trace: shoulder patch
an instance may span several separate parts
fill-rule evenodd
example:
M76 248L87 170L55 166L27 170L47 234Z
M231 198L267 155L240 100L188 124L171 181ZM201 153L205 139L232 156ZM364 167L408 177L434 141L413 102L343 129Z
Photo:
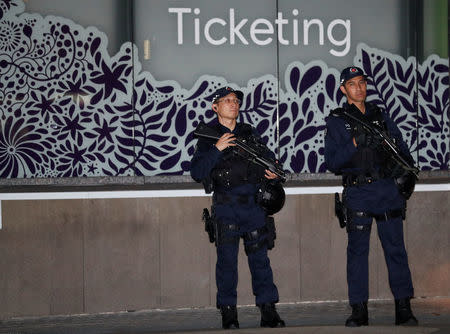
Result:
M344 123L345 128L347 131L351 131L352 130L352 126L350 122L349 122L347 118L343 113L344 109L342 108L336 108L330 112L331 115L342 120Z

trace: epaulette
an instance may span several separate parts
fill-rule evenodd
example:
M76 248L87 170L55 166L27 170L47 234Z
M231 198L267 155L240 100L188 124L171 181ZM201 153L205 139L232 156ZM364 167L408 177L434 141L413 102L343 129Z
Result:
M240 123L239 135L244 137L248 137L253 135L253 128L250 124L244 123Z
M343 113L344 109L342 108L337 108L335 109L330 112L330 116L331 115L335 117L342 117L343 115Z

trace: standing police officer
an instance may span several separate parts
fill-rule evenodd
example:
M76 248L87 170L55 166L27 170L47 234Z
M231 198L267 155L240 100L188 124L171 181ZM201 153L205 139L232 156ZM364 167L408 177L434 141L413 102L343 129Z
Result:
M348 241L347 254L347 276L349 300L353 312L344 325L351 327L368 325L368 262L369 244L372 219L376 218L378 235L382 245L389 275L389 284L395 299L395 325L417 325L418 323L411 310L410 301L414 294L413 286L404 243L402 222L406 207L406 200L399 191L395 181L395 170L390 168L392 159L380 150L381 138L364 131L359 124L344 115L344 111L362 119L369 124L383 129L399 148L405 160L413 163L413 160L398 128L388 115L373 104L366 102L366 76L359 67L348 67L343 70L340 77L340 89L347 99L343 107L333 110L327 120L327 132L325 138L325 159L328 170L343 176L343 204L346 209Z
M277 288L273 281L273 276L268 255L268 239L270 232L267 227L267 215L261 206L257 204L255 200L259 185L264 178L271 180L277 179L277 175L245 159L234 152L234 141L237 137L252 138L259 141L259 137L250 125L237 122L240 104L243 97L243 92L226 87L217 90L213 96L212 109L216 112L218 119L218 124L214 126L221 135L219 140L215 140L200 138L191 163L191 175L193 179L204 184L207 191L214 190L213 199L212 216L216 226L216 247L217 252L216 273L217 296L216 303L222 314L222 327L226 329L234 327L239 328L236 306L237 302L238 262L239 239L243 237L252 279L252 287L256 300L256 305L261 309L261 327L284 327L284 321L280 319L275 307L279 298ZM273 153L267 149L267 157L274 157Z

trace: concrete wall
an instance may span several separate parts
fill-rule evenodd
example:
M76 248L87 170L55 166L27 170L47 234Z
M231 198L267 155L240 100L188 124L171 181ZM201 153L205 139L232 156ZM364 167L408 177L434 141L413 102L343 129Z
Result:
M202 209L210 204L210 197L193 198L88 199L2 201L2 219L3 227L0 231L0 317L70 314L160 308L215 306L215 248L208 240L200 220ZM288 195L285 207L275 216L278 235L275 248L270 254L275 280L280 292L280 302L290 302L347 299L345 268L346 232L339 227L333 211L333 194L321 195ZM450 265L449 214L450 192L442 192L415 192L409 202L405 230L405 235L416 296L450 296ZM372 234L370 260L370 298L392 298L388 287L386 267L374 224ZM248 266L241 244L240 263L239 304L253 304Z

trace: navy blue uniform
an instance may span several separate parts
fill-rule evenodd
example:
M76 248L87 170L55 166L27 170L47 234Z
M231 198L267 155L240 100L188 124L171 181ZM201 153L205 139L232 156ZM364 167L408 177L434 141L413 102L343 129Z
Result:
M351 212L368 214L363 216L353 215L351 219L351 228L347 228L348 234L347 261L347 276L350 305L368 301L368 262L370 231L372 216L376 216L378 235L383 248L389 275L389 284L395 299L400 299L413 296L414 292L404 243L402 218L399 214L392 217L384 214L391 212L405 211L406 201L400 194L392 176L383 175L383 161L377 158L377 153L369 148L357 147L353 144L354 127L342 117L332 114L327 119L327 132L325 138L325 161L328 169L337 174L342 174L344 180L348 177L362 175L367 182L359 182L355 185L344 186L344 204ZM386 113L382 112L382 118L390 137L394 140L404 156L410 161L412 158L398 128ZM380 109L374 105L366 102L366 113L362 117L367 119ZM349 106L345 104L344 109L348 110Z
M238 262L239 240L243 236L252 280L253 293L256 298L256 305L278 302L278 292L273 280L273 275L267 253L267 246L264 242L265 236L264 232L258 233L256 239L244 237L250 232L261 230L266 224L266 215L264 211L255 201L255 196L264 173L263 169L232 153L230 148L220 151L215 147L216 140L200 138L191 165L191 177L198 182L205 182L209 179L213 179L214 188L213 201L213 216L217 222L218 229L216 274L217 294L217 307L226 306L237 305ZM238 123L233 131L219 124L215 127L221 134L232 132L236 137L240 137L246 130L251 129L253 136L258 136L251 127L242 123ZM273 157L273 153L268 150L267 154ZM229 174L233 174L233 177L229 178Z

